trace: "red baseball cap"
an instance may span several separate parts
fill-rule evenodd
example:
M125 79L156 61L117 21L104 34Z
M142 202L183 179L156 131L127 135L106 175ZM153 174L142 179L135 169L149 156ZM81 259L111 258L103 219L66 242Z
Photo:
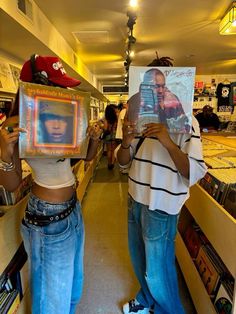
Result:
M59 58L57 57L45 56L45 57L37 55L35 55L34 63L35 71L38 72L51 82L59 86L64 87L74 87L80 84L82 82L80 81L68 76ZM24 81L25 82L33 82L33 77L31 60L29 60L24 63L20 75L20 80Z

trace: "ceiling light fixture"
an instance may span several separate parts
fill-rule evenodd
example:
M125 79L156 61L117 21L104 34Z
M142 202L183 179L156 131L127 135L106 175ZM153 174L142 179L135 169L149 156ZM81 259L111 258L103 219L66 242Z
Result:
M130 4L129 2L130 7L136 8L138 4L137 0L130 0Z
M125 84L127 87L128 83L128 74L130 65L134 56L134 52L132 48L135 43L136 43L136 39L133 35L133 30L135 23L136 25L137 14L134 8L135 7L134 2L137 4L137 1L133 1L133 5L131 9L127 11L128 20L127 24L128 30L127 46L126 53L126 59L124 63L125 71L126 71L125 76ZM130 6L131 4L132 0L131 2L130 0Z
M229 35L236 34L236 1L233 1L230 6L227 10L224 16L221 20L220 23L219 31L221 35Z

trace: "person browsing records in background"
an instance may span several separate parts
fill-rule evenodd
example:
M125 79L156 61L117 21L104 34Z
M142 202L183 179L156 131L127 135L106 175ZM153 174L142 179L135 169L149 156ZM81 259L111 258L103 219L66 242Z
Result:
M117 108L118 107L112 104L110 104L106 106L105 111L105 116L103 128L104 128L103 138L106 146L107 158L107 162L108 162L107 166L110 171L114 168L115 159L114 155L114 151L117 146L116 136L117 122L117 111L116 113Z
M122 129L124 121L124 120L126 113L128 105L129 104L125 103L123 104L122 105L122 106L118 116L118 119L116 133L116 140L117 138L118 142L122 142L121 141L123 137L123 133Z
M151 308L155 314L163 313L168 314L181 314L185 312L180 300L175 262L175 240L179 215L182 207L189 196L189 188L205 175L206 169L202 154L202 148L198 121L193 116L191 133L175 133L169 134L165 123L147 123L140 139L136 137L136 127L134 122L129 122L126 117L123 127L123 139L121 144L116 150L117 161L122 168L130 168L128 178L128 235L129 251L134 271L141 287L135 297L123 306L123 314L148 314ZM131 97L128 102L130 107L140 107L140 97ZM159 59L150 66L162 66ZM155 83L163 85L164 81ZM157 72L152 72L156 76Z
M80 204L76 197L75 178L68 158L57 159L39 158L32 158L25 161L32 167L34 180L23 220L21 226L21 231L29 262L30 285L32 314L70 314L75 313L77 305L81 297L83 284L84 228ZM6 190L12 192L18 187L22 180L21 161L19 157L18 141L20 133L27 131L18 127L19 101L19 90L10 116L5 122L0 132L1 159L0 164L0 182ZM80 85L79 81L67 75L60 61L57 57L33 55L30 59L24 63L20 75L22 81L45 85L56 86L65 88ZM90 160L95 156L101 131L97 128L88 128L90 139L86 160Z
M195 116L198 121L201 131L205 131L203 130L206 129L206 131L213 130L218 130L220 125L220 122L218 116L213 112L213 108L211 106L207 105L206 104L203 108L202 112L199 113Z

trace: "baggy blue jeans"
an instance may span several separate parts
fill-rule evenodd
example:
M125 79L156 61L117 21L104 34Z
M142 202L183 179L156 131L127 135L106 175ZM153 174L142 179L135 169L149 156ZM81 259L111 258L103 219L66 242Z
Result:
M79 202L77 201L75 208L67 218L50 224L46 226L40 227L23 222L21 226L21 231L26 251L28 255L29 267L31 300L32 302L32 314L74 314L78 303L82 295L83 279L84 232L84 226ZM61 212L70 206L72 200L57 204L51 204L41 200L31 194L28 203L28 210L34 214L43 215L52 215Z
M179 292L176 268L175 263L175 240L177 228L178 215L171 215L159 210L153 211L149 210L147 206L137 202L129 196L128 201L128 232L129 250L134 270L141 287L136 296L137 301L147 308L154 306L154 314L181 314L185 313L179 297Z

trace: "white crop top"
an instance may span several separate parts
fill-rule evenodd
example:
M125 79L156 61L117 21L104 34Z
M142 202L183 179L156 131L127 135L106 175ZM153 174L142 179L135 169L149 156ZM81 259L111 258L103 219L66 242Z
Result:
M60 159L33 158L24 160L29 164L32 169L32 175L35 183L43 187L51 189L55 189L64 187L71 186L75 183L75 177L72 170L70 163L70 159Z

